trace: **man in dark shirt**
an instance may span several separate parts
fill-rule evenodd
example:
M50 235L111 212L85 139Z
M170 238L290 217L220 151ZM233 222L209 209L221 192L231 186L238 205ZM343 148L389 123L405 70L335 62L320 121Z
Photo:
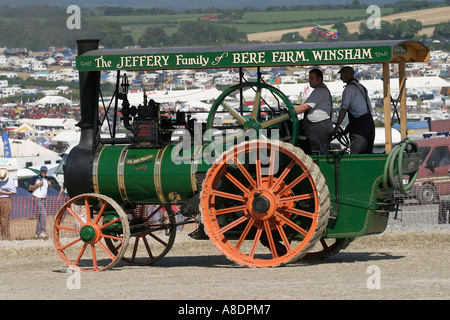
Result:
M372 115L372 109L368 94L367 89L354 78L354 70L350 67L343 67L339 72L341 75L341 80L347 84L343 92L342 99L342 103L336 124L335 131L335 136L347 113L349 118L349 123L345 131L349 133L350 137L350 153L355 154L372 153L375 136L375 127Z

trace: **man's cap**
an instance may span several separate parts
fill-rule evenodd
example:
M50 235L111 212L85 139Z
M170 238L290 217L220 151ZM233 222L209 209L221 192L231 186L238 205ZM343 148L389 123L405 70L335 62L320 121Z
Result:
M40 171L48 171L48 168L45 166L41 166Z
M8 178L8 170L4 168L0 168L0 181L6 181Z
M342 68L341 68L339 72L337 73L345 73L349 74L354 75L355 72L354 71L352 67L346 66Z

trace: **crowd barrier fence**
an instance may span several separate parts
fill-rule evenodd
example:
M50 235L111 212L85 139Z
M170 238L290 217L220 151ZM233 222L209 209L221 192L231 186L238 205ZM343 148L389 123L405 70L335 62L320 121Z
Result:
M421 203L415 198L411 196L406 197L403 202L399 207L399 211L390 214L389 221L389 225L398 225L402 226L415 225L413 226L422 225L432 226L446 224L450 223L450 195L440 197L432 203L427 204ZM33 203L33 198L30 193L30 196L17 195L12 197L12 212L10 218L10 224L9 228L11 240L15 240L36 239L37 210ZM60 209L68 199L67 195L63 194L61 195L49 195L45 202L47 213L46 223L47 235L52 236L54 218ZM196 225L188 224L177 228L181 230L193 231ZM177 215L177 221L184 219L182 215Z

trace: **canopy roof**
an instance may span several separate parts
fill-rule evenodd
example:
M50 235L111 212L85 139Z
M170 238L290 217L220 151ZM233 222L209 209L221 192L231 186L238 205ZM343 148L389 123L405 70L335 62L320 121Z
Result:
M394 40L388 41L364 41L342 42L257 44L218 46L150 48L116 49L101 49L89 51L77 57L76 62L78 71L128 70L194 69L209 68L230 68L237 67L313 65L334 64L380 63L385 62L397 63L401 61L408 62L425 62L429 60L429 49L421 43L416 41Z

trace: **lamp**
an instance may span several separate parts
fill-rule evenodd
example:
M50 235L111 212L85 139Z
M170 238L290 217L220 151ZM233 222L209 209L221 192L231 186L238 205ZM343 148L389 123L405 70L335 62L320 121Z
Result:
M127 94L129 86L129 84L128 79L126 74L124 74L124 77L123 75L121 86L124 94Z

